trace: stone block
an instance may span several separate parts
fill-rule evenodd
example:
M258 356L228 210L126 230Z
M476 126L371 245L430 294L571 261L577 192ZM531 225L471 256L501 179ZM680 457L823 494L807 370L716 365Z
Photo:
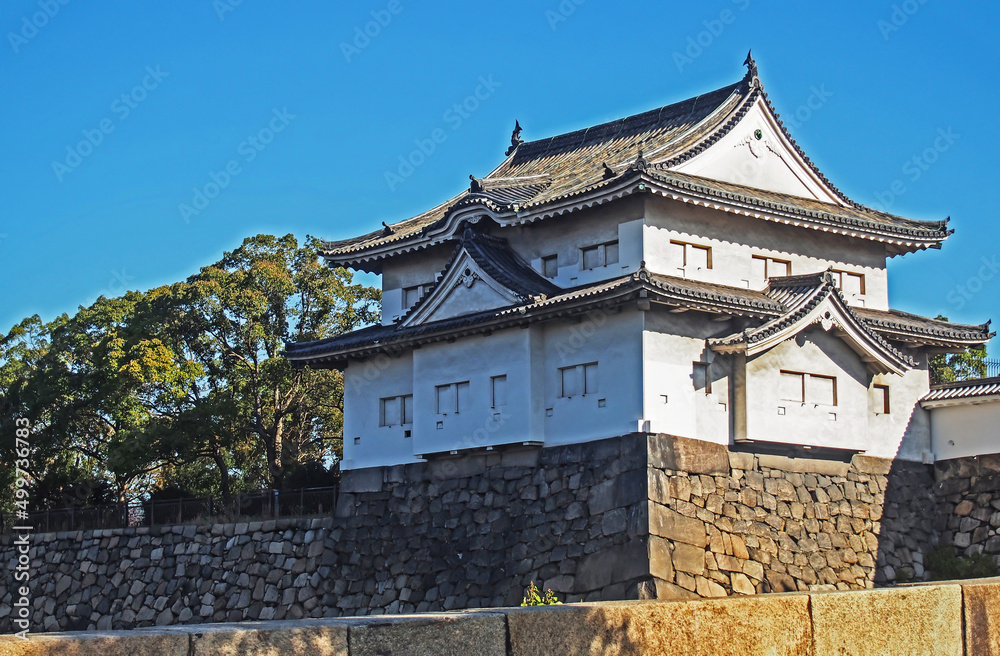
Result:
M468 656L506 656L506 628L504 614L492 612L469 612L452 614L407 616L352 621L350 628L350 656L434 656L445 655Z
M623 583L649 574L649 564L646 540L634 539L632 541L590 554L581 559L578 564L574 584L574 592L583 593L596 591L616 583Z
M348 623L342 620L299 620L295 621L243 622L236 624L203 625L173 629L191 635L191 656L282 656L286 654L306 653L317 656L348 656Z
M0 653L4 656L189 656L189 639L188 635L163 631L134 631L132 632L59 633L31 634L29 640L24 640L11 636L0 636Z
M728 455L731 469L737 469L746 471L750 471L754 469L754 456L752 453L730 452Z
M674 578L674 571L672 563L670 547L670 542L656 536L649 536L648 541L649 565L649 574L665 581L672 582ZM663 598L658 595L656 598Z
M687 517L665 506L655 503L650 503L649 529L651 534L670 540L684 543L703 548L709 543L705 523L697 518Z
M680 602L624 602L600 604L584 604L511 610L507 612L511 656L533 656L538 653L567 655L620 656L659 654L683 654L690 656L795 656L811 654L811 636L807 596L760 596L735 599Z
M502 452L501 457L501 467L523 467L533 469L538 466L540 452L541 448L532 448L528 449L516 449Z
M847 592L815 593L810 595L816 656L867 656L871 654L890 654L894 656L963 656L962 621L962 591L959 585L941 585Z
M592 487L588 496L588 508L591 516L597 515L613 509L639 503L646 500L646 492L647 486L645 470L635 470L621 474L612 479L599 484Z
M687 472L693 474L718 475L728 475L730 467L729 452L726 446L700 440L658 434L649 436L649 466Z
M704 573L705 569L705 549L681 543L677 543L674 547L672 558L672 564L674 569L693 575L699 575Z
M863 474L884 475L888 475L893 468L893 459L880 458L858 454L853 457L851 465L856 472Z
M382 491L384 476L384 467L370 467L372 468L353 469L342 472L341 477L341 493L379 492Z
M759 466L786 472L792 472L806 474L817 474L825 476L846 476L852 466L848 463L836 461L802 458L794 458L782 456L761 454L757 456Z
M1000 656L1000 578L963 582L962 587L964 598L964 616L966 632L966 654L978 656Z
M482 455L446 458L432 460L427 463L427 477L431 480L446 480L484 474L486 467L486 457Z

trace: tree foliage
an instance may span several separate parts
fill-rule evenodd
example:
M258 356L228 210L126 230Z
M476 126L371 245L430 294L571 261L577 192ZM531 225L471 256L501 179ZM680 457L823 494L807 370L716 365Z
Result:
M301 246L293 236L257 235L183 282L109 299L102 297L89 306L45 324L38 316L27 318L0 337L0 424L10 427L19 416L31 420L33 498L36 505L53 507L138 498L159 490L228 496L240 490L282 486L290 472L325 470L342 455L342 380L339 372L293 367L282 355L286 342L326 338L379 320L380 290L352 283L349 271L324 267L318 256L319 241L309 237ZM4 430L0 450L10 453L12 431ZM13 473L4 469L0 485L10 486Z
M941 354L935 355L930 358L929 365L931 384L950 383L987 377L987 352L984 346L983 348L972 348L959 353ZM947 321L947 317L939 315L937 319Z

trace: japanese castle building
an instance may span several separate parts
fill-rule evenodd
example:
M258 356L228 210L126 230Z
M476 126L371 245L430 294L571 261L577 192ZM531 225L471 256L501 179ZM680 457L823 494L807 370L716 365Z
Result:
M386 465L515 445L551 446L640 432L669 434L724 444L790 445L927 461L933 458L929 417L918 401L929 393L928 356L983 344L992 336L989 327L951 324L889 309L886 259L940 245L951 234L946 221L919 221L877 211L848 199L813 165L778 119L749 56L745 78L724 88L628 118L536 141L521 141L518 125L505 159L491 174L471 181L470 189L426 212L355 239L325 244L328 264L382 274L383 323L330 339L290 345L286 356L296 364L344 370L344 469Z

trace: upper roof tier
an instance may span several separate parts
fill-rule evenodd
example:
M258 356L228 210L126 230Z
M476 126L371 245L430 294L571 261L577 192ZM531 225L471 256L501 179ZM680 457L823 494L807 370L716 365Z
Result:
M634 193L650 192L689 203L710 204L720 210L883 242L889 255L936 247L950 234L946 221L917 221L882 212L852 201L831 184L799 148L775 112L761 84L752 58L748 55L746 76L735 84L647 112L581 130L531 142L521 142L517 125L506 160L483 179L473 178L469 189L425 213L352 239L325 243L323 254L333 264L375 271L383 258L460 238L461 221L487 215L502 226L527 223ZM743 139L758 158L765 148L782 160L793 183L765 190L738 176L715 176L700 156L727 136L750 114L757 116L774 132L754 131L754 138Z

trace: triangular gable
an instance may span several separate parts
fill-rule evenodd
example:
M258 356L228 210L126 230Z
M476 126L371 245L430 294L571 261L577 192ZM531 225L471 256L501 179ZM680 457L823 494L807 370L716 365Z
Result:
M560 291L558 287L538 274L509 248L504 240L467 227L453 257L430 292L400 321L399 327L406 327L529 302Z
M777 119L763 94L760 94L754 103L736 124L721 138L696 156L672 168L679 172L839 205L845 204L841 197L800 154Z
M742 352L749 356L765 352L816 324L845 341L861 358L873 373L892 373L901 375L914 366L913 360L898 351L870 329L854 312L835 285L829 272L824 272L819 278L820 284L810 293L802 295L787 313L760 326L728 337L709 340L710 347L717 352ZM777 294L786 294L788 290L778 287Z

